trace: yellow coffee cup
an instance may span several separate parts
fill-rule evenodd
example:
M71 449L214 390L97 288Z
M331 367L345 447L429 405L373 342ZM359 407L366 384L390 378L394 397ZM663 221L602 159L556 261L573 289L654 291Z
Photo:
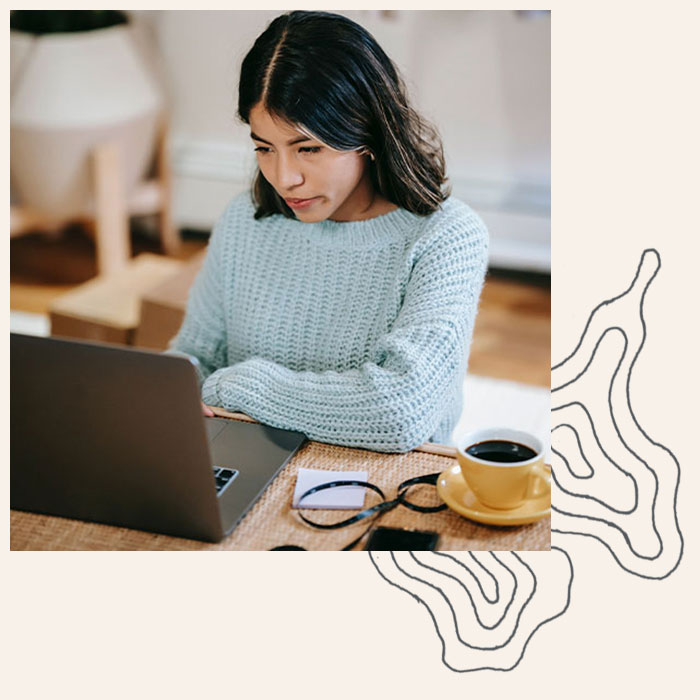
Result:
M542 495L543 491L551 488L551 474L544 464L544 444L539 438L526 432L505 428L488 428L468 433L457 441L457 457L463 477L478 500L486 506L496 509L513 509L523 504L526 500Z

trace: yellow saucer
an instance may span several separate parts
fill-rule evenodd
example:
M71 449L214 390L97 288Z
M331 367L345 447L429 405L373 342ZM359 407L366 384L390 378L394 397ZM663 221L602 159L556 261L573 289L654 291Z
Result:
M551 510L551 487L544 488L544 493L527 501L517 508L505 510L493 509L479 502L474 495L463 478L459 464L455 464L440 475L437 481L437 490L439 495L449 508L469 519L486 524L503 526L520 525L534 522L550 514ZM543 485L547 483L542 479Z

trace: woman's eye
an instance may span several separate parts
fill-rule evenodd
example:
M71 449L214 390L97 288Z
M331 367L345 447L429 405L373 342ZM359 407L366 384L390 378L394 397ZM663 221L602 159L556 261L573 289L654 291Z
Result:
M303 153L318 153L321 149L321 147L315 147L300 147L299 151Z
M255 152L268 153L270 149L267 147L261 146L259 146L254 149Z

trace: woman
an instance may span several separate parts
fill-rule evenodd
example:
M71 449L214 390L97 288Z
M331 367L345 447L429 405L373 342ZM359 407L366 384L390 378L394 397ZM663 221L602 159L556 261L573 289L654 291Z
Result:
M250 128L259 168L251 192L234 198L214 228L203 267L190 293L185 320L170 350L197 359L204 404L242 412L268 425L300 431L313 440L390 452L406 452L426 441L447 442L461 412L463 383L477 307L487 262L487 231L475 212L443 191L444 160L439 137L407 103L405 88L393 64L366 29L344 17L324 12L292 12L276 18L256 41L240 68L238 115Z

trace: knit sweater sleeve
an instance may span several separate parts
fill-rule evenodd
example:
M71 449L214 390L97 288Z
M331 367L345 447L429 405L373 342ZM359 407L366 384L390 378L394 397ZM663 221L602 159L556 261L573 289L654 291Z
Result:
M172 340L166 353L186 357L195 363L200 384L216 369L226 364L226 349L227 335L222 303L223 287L221 266L223 239L223 229L227 214L223 214L217 222L210 237L205 259L189 293L184 321L176 336Z
M424 247L413 264L400 311L392 327L375 343L369 360L357 369L342 371L295 371L262 357L253 357L235 365L217 370L204 381L202 393L205 403L243 412L269 425L303 432L312 440L388 452L406 452L429 440L436 430L451 388L464 375L487 259L487 232L480 218L473 216L449 219Z

